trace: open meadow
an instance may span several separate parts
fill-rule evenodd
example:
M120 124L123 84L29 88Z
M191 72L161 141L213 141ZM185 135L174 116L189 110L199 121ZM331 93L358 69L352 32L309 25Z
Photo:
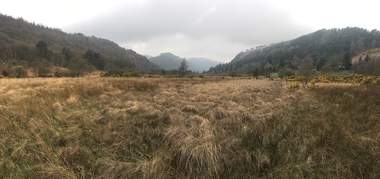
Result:
M92 78L0 79L0 178L196 178L380 178L380 91L378 87L345 83L313 85L305 88L296 81L244 78L213 77L193 78Z

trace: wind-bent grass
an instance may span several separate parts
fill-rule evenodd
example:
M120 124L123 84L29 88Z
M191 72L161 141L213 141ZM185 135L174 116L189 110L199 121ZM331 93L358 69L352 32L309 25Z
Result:
M207 78L182 79L104 78L64 78L60 79L0 79L0 167L0 178L379 178L380 172L380 122L380 92L374 87L344 86L333 85L306 89L289 89L287 82L243 79L213 79Z

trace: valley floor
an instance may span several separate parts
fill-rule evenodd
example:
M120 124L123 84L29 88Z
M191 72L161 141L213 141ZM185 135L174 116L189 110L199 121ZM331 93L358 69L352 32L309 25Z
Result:
M376 178L380 177L380 92L373 88L350 85L326 84L309 88L294 88L294 83L278 80L260 80L245 78L207 78L84 78L30 79L0 79L0 162L0 178Z

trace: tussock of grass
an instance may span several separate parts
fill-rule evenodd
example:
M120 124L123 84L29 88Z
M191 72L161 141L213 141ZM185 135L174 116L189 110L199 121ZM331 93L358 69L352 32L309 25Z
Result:
M0 178L379 178L380 168L379 142L380 96L379 91L372 87L326 85L307 89L290 89L280 81L273 81L242 79L185 79L91 78L63 79L9 79L0 80L0 170Z
M189 175L193 177L202 176L216 176L218 173L219 146L216 144L215 137L215 132L212 125L209 120L198 116L194 116L188 119L177 121L174 126L169 128L166 134L166 138L168 143L168 150L174 155L172 159L177 172L184 172L184 175Z

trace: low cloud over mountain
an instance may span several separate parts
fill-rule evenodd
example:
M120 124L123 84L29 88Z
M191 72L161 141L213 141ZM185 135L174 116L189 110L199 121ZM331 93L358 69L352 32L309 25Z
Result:
M157 1L149 0L145 0L138 3L128 4L111 13L106 14L71 27L70 31L80 31L90 35L96 35L114 40L126 47L134 49L142 54L157 55L163 51L171 51L181 56L187 57L196 56L203 56L224 61L230 60L240 50L261 44L266 44L289 39L307 32L306 28L295 23L287 12L277 9L266 2L255 0L250 1L244 0L231 1L227 0L184 0L180 1L172 0L163 0Z

